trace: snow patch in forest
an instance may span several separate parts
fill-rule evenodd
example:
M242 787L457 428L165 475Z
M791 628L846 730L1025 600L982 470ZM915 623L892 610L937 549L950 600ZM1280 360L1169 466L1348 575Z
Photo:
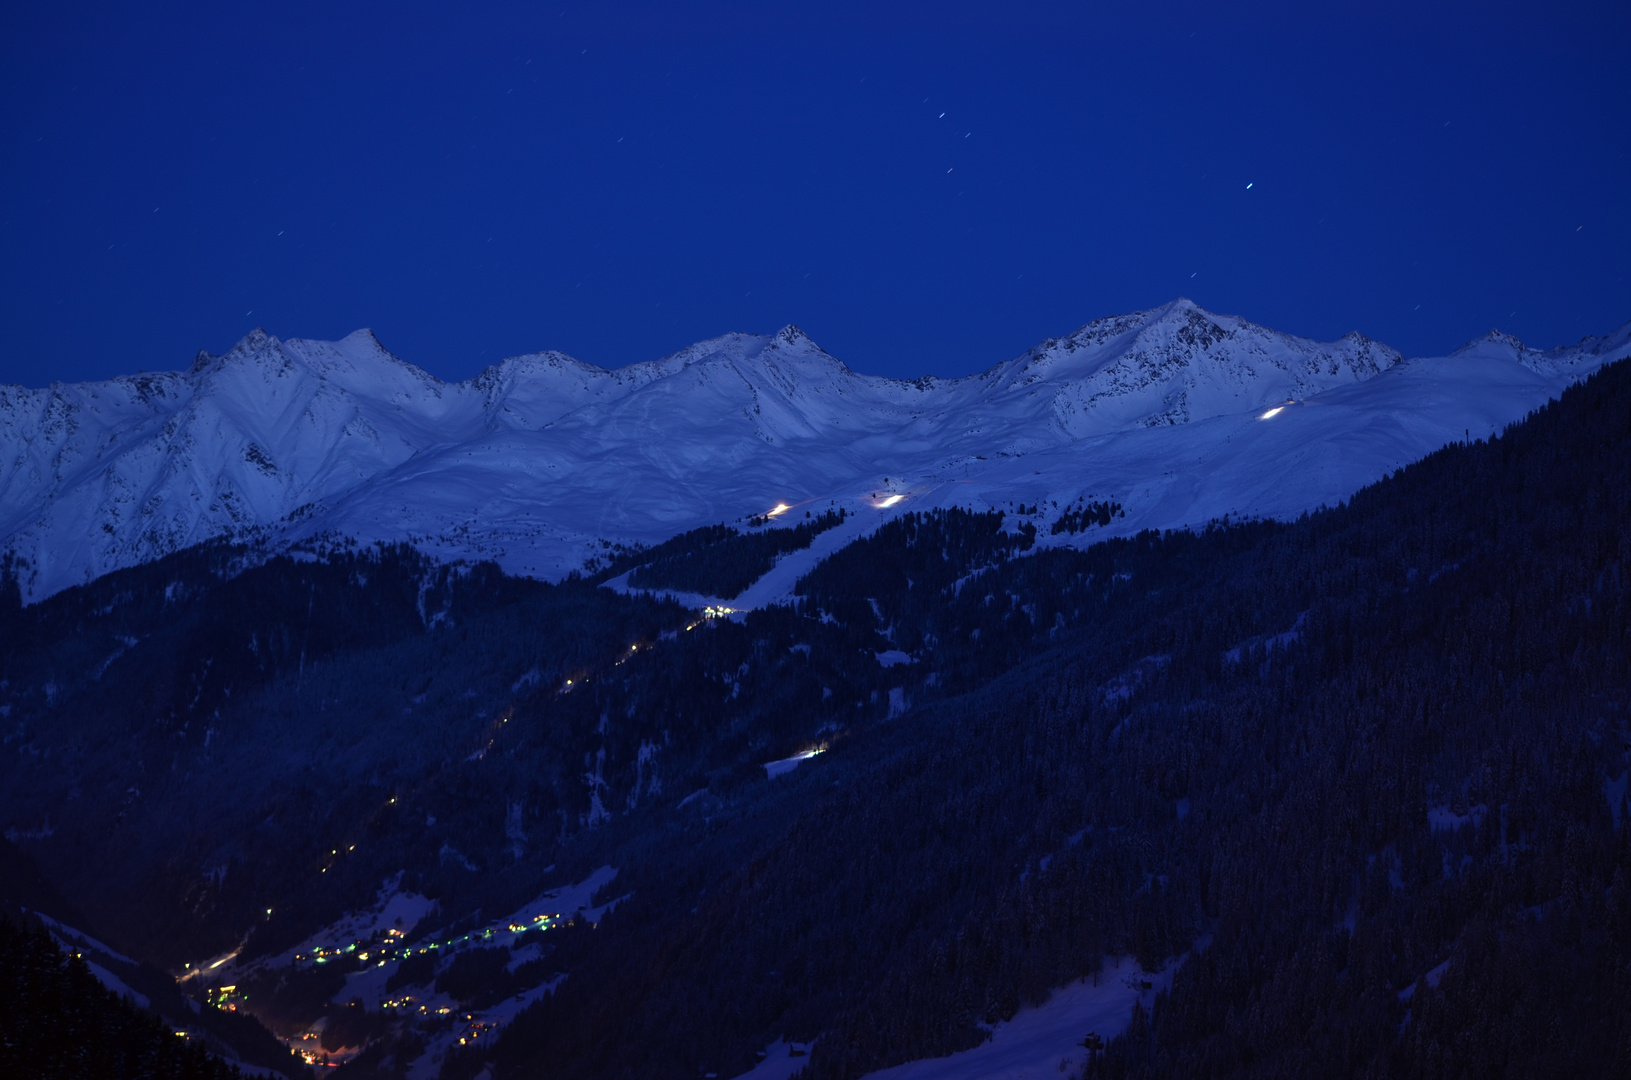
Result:
M1470 824L1475 827L1479 826L1487 812L1487 806L1481 804L1475 805L1458 812L1448 804L1428 808L1427 814L1431 832L1454 831Z
M539 915L557 915L565 917L581 913L592 922L598 922L599 917L614 904L615 900L599 908L590 907L596 893L618 876L619 870L610 866L601 866L582 881L547 891L499 922L508 925L531 925Z
M767 778L775 778L795 770L799 765L822 752L821 748L812 748L798 753L787 758L765 763L764 767L766 771Z
M1132 667L1100 687L1104 708L1115 708L1119 702L1127 701L1142 688L1152 675L1161 672L1170 662L1170 655L1156 655L1143 658ZM1110 736L1112 740L1118 737L1127 721L1123 719L1112 731Z
M1604 792L1609 804L1614 830L1619 831L1625 810L1629 780L1631 782L1631 772L1623 771L1618 777L1604 780Z
M889 710L887 718L893 720L907 713L911 706L910 700L907 696L903 687L894 687L889 689L888 694Z
M1249 651L1254 647L1260 647L1265 657L1272 652L1282 650L1299 641L1309 613L1306 609L1299 614L1293 626L1287 631L1250 640L1225 651L1223 655L1226 661L1236 664L1241 663Z
M1398 992L1397 997L1402 1002L1409 1002L1414 994L1419 982L1425 982L1429 988L1435 988L1450 965L1450 961L1446 960L1425 973L1418 982L1415 982Z
M27 909L51 930L60 943L67 947L87 947L118 961L135 966L136 961L108 946L99 940L77 929L35 910Z
M1055 991L1042 1006L1020 1009L1011 1020L996 1024L987 1043L942 1058L922 1059L868 1074L865 1080L1049 1080L1079 1076L1089 1054L1082 1042L1090 1031L1107 1040L1121 1034L1129 1024L1135 1001L1150 1009L1156 993L1168 987L1180 961L1171 962L1159 973L1145 973L1130 956L1108 962L1096 977L1079 980Z
M751 1070L738 1076L734 1080L791 1080L803 1072L809 1061L808 1053L814 1043L800 1043L779 1039L767 1046L762 1053L763 1059Z
M140 1008L146 1009L151 1004L148 997L132 989L116 975L100 965L88 959L84 959L87 968L94 977L108 989L121 996L130 998Z

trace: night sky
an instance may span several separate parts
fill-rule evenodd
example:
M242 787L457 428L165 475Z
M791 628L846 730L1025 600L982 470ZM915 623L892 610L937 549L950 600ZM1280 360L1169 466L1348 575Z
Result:
M607 367L656 358L704 337L796 324L858 371L901 376L975 372L1096 317L1154 306L1178 296L1279 329L1328 340L1355 328L1413 355L1440 353L1495 325L1543 347L1610 331L1631 314L1631 4L1499 4L1111 5L741 3L369 4L89 4L11 2L0 22L0 382L35 385L186 366L199 347L221 353L256 325L282 337L334 338L366 325L394 352L444 378L466 378L506 355L554 348Z

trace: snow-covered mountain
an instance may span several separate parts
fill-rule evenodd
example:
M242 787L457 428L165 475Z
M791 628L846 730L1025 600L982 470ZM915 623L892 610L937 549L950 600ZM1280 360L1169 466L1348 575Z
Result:
M875 507L858 527L903 510L940 505L1068 504L1080 498L1113 498L1127 508L1113 531L1203 522L1222 514L1290 515L1334 500L1457 437L1489 435L1605 362L1631 353L1631 323L1608 337L1538 353L1495 331L1442 358L1410 361L1359 334L1319 344L1176 301L1154 310L1099 320L974 377L898 381L856 374L792 326L770 336L728 334L659 360L608 371L554 352L510 358L463 383L445 383L392 355L366 330L337 342L283 341L257 330L222 357L201 353L190 370L39 389L0 388L0 547L25 561L24 588L32 599L216 536L258 538L273 546L322 537L411 541L449 557L493 557L511 571L554 578L580 566L606 542L652 542L697 525L762 513L779 503ZM1295 403L1264 421L1268 407Z

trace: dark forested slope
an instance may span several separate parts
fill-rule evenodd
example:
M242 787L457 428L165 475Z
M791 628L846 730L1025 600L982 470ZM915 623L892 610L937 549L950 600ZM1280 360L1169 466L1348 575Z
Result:
M1120 590L1051 653L968 695L844 742L802 778L806 800L780 835L718 881L680 880L618 910L601 926L598 961L511 1029L500 1048L501 1076L682 1076L746 1068L753 1048L780 1036L817 1038L812 1074L838 1078L977 1042L979 1028L1123 951L1152 963L1187 952L1173 987L1095 1066L1104 1076L1605 1074L1627 1063L1631 993L1631 850L1619 803L1626 771L1631 371L1620 364L1493 442L1451 447L1334 510L1296 522L1142 538L1007 564L982 591L1042 603L1048 581L1106 572ZM892 621L920 596L909 529L848 579ZM951 549L934 535L926 565Z
M0 1076L52 1080L232 1080L244 1077L242 1071L210 1056L202 1046L182 1036L156 1016L138 1007L101 985L82 957L64 952L43 925L18 922L0 912Z

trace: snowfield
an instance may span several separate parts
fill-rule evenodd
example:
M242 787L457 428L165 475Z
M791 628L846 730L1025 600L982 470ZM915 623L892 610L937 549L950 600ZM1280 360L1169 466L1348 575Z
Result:
M1106 1042L1124 1032L1130 1023L1135 1001L1150 1009L1156 993L1168 988L1178 963L1173 962L1161 973L1144 973L1130 957L1108 960L1096 978L1079 980L1057 990L1040 1006L1020 1009L1011 1020L994 1026L990 1039L979 1046L941 1058L923 1059L868 1074L864 1080L1055 1080L1080 1078L1089 1054L1082 1042L1092 1032Z
M272 551L348 538L362 543L408 541L444 559L494 559L509 572L558 579L613 543L652 543L705 523L738 522L787 502L780 524L835 505L865 514L779 565L737 608L777 602L809 564L894 514L937 506L1038 507L1040 525L1078 499L1118 501L1126 517L1062 540L1085 544L1113 534L1202 523L1224 515L1288 517L1330 503L1455 439L1488 437L1608 361L1631 354L1631 323L1606 337L1540 353L1494 331L1446 357L1411 360L1356 333L1329 344L1291 337L1178 300L1154 310L1100 320L973 377L904 381L858 375L791 326L769 337L732 333L653 362L608 371L554 352L511 358L462 383L445 383L390 354L368 330L335 342L281 341L257 329L222 357L200 354L190 370L39 389L0 388L0 549L23 559L22 587L29 601L218 536L259 542Z

